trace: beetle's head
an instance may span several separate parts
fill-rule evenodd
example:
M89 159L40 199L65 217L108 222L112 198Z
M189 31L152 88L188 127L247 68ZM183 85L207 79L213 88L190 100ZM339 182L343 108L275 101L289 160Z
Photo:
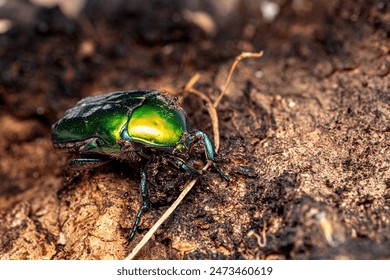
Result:
M176 145L174 149L174 153L183 155L188 153L192 143L192 136L186 131L184 131L182 135L181 139Z

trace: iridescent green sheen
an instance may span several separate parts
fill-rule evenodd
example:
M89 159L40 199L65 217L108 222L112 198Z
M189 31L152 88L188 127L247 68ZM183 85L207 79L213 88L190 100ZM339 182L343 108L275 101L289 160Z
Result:
M181 140L183 134L186 130L186 122L184 112L176 106L168 104L162 100L158 99L148 99L139 107L134 110L127 126L129 136L135 141L154 146L175 147Z
M59 121L56 126L55 133L53 133L53 141L57 143L75 142L87 140L93 138L99 139L100 143L107 146L120 148L117 142L120 138L120 130L128 121L125 110L118 108L112 112L108 111L97 111L87 117L80 116L73 118L65 118Z
M95 153L116 152L120 152L122 147L120 143L127 142L137 142L145 145L157 147L176 147L182 139L183 135L187 130L185 115L184 111L175 101L155 90L136 90L118 92L92 97L88 97L82 100L66 112L64 117L56 123L53 127L52 139L56 147L64 149L73 150L81 149L83 153L97 152Z
M65 113L65 116L54 125L52 131L52 139L55 145L74 143L81 143L88 140L95 140L100 150L120 150L120 146L118 142L121 137L121 130L125 127L134 108L141 106L145 99L152 98L156 98L157 94L155 91L145 90L139 90L135 91L118 92L92 97L87 97L79 102ZM94 147L91 144L87 149L88 150Z

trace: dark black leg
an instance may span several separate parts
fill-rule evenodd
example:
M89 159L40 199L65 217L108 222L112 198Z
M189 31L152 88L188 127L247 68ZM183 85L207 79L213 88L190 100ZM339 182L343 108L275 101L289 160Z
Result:
M130 235L128 238L128 243L132 240L138 228L138 225L140 221L142 214L147 210L148 210L150 203L149 203L147 186L146 181L146 168L148 164L142 169L141 174L141 188L142 200L143 198L142 204L138 212Z
M95 158L81 158L77 159L73 159L68 161L68 168L74 171L81 171L90 169L98 167L108 162L110 160L106 160Z
M178 158L172 158L172 160L174 160L178 166L187 172L192 174L195 175L199 176L201 174L198 171L188 166L185 162Z

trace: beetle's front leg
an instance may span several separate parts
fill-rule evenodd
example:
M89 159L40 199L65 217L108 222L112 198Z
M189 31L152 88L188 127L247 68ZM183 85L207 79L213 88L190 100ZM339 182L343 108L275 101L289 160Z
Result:
M226 181L230 182L230 181L229 177L222 172L216 165L214 161L215 159L215 150L212 142L208 136L208 135L203 132L199 130L195 130L189 134L186 140L187 144L193 140L195 138L200 138L203 143L205 147L206 154L206 158L211 162L214 168Z
M141 174L141 188L142 200L142 204L138 212L131 232L128 238L128 243L132 240L138 228L139 223L142 215L144 212L148 210L150 204L148 196L147 184L146 169L147 165L142 169Z
M182 159L178 158L179 157L169 156L167 160L171 161L171 163L181 168L185 171L191 174L198 176L200 175L199 171L187 165Z

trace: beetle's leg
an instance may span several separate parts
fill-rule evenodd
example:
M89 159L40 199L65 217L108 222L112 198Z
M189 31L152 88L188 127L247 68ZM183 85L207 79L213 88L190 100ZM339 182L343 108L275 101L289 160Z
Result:
M150 204L148 196L148 192L146 183L146 168L148 165L147 163L146 166L142 169L141 174L141 188L142 200L143 198L142 204L138 212L130 235L128 238L128 243L132 240L138 228L138 225L140 221L142 214L147 210L148 210Z
M203 143L204 143L206 153L206 157L212 164L214 168L226 181L230 182L230 181L229 177L222 172L216 165L214 161L215 159L215 152L213 144L209 137L203 132L199 130L194 130L196 131L191 132L187 138L185 142L188 144L194 137L199 138L201 138Z
M187 172L192 174L195 175L199 176L201 174L198 171L193 168L189 166L182 160L181 159L172 157L171 159L181 168Z
M74 171L79 171L86 170L98 167L108 162L108 160L106 160L95 158L80 158L76 159L72 159L68 161L68 168Z

